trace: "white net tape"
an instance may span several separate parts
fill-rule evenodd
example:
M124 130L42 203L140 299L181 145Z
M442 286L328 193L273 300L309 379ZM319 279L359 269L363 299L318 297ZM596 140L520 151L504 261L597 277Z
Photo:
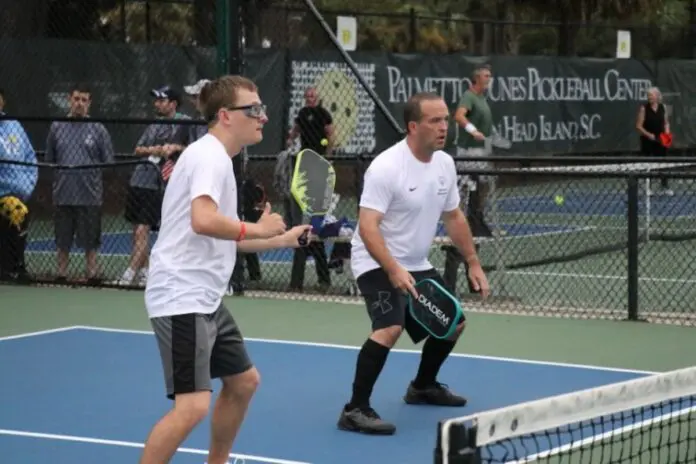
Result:
M630 410L667 402L683 397L696 396L696 366L683 369L557 396L533 401L463 417L443 421L441 433L443 464L449 464L448 458L450 450L451 427L456 424L468 424L476 427L476 446L479 447L517 437L536 434L553 429L615 414ZM554 449L545 450L517 462L523 462L583 446L588 443L603 439L607 435L612 435L626 432L633 428L645 427L657 422L693 412L696 407L692 402L688 407L626 425L611 431L585 438L571 444L562 445Z

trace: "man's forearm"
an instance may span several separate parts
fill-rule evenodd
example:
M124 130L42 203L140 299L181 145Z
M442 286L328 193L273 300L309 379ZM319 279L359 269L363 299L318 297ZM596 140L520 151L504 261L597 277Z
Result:
M194 232L214 238L225 240L239 240L243 227L245 231L244 237L249 240L258 239L261 237L261 231L259 225L255 223L249 223L231 219L221 214L216 213L197 221L192 221L192 225Z
M455 113L455 118L454 116L455 121L460 127L464 128L469 122L468 118L466 116L466 111L462 110L463 109L458 109Z
M283 248L288 247L287 239L284 235L280 235L267 239L256 239L244 240L238 243L238 251L245 253L253 253L265 251L272 249Z
M460 210L459 213L445 219L445 228L451 240L457 248L464 258L467 264L471 265L478 262L478 258L473 235L467 220L463 213Z
M380 265L388 274L390 272L398 267L398 262L393 257L389 251L382 236L378 228L369 227L368 229L360 228L360 234L363 241L368 252Z
M163 154L162 145L158 145L154 146L142 146L136 147L135 152L135 156L162 156Z
M466 116L462 115L460 116L455 118L456 123L461 127L464 128L469 122Z

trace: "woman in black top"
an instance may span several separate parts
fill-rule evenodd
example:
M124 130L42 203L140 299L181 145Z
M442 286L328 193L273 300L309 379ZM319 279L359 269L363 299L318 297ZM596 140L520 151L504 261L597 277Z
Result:
M666 155L667 149L660 141L660 133L670 133L668 117L665 106L661 101L661 94L657 88L653 87L648 90L648 102L640 106L636 126L640 134L640 139L641 153L645 155L654 157ZM661 185L667 195L673 195L672 190L668 188L668 178L662 178Z

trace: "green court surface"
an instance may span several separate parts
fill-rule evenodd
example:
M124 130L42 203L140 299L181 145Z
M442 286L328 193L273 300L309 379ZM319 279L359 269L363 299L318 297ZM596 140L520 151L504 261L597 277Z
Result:
M465 336L456 348L457 352L475 355L505 357L564 363L574 363L652 371L664 371L696 364L696 347L693 328L648 323L593 320L573 320L549 317L523 316L469 312ZM145 311L142 291L82 289L1 285L0 290L0 336L79 325L144 330L151 330ZM345 345L361 345L369 331L369 322L362 304L240 297L226 297L225 301L247 336L268 339L297 340ZM399 343L400 348L414 348L405 337Z

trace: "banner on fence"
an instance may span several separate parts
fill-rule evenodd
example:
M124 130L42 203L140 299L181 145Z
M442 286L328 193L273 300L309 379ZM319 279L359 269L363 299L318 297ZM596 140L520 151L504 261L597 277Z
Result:
M397 121L401 121L404 102L416 91L434 91L445 99L453 115L460 97L469 86L471 74L478 64L492 66L493 80L488 96L498 131L513 142L509 154L539 154L632 151L638 149L638 136L635 126L638 106L645 101L650 86L660 87L671 118L675 147L696 146L696 63L676 60L646 62L630 59L593 59L542 57L471 57L461 54L433 55L354 52L352 56L364 80L380 97ZM3 56L20 60L23 65L0 68L0 84L5 90L8 101L7 112L37 116L61 116L66 113L67 93L74 82L86 82L93 90L92 116L144 118L154 117L149 90L164 84L181 88L203 78L215 77L215 50L207 48L117 44L45 40L8 40L4 46ZM248 151L252 154L274 154L282 149L295 116L304 103L304 91L311 86L317 87L323 105L332 113L336 132L337 153L358 155L378 152L394 142L398 135L383 116L361 83L335 50L263 50L249 50L245 58L246 74L258 83L262 99L269 105L270 120L266 127L263 142ZM144 127L113 127L116 152L131 152ZM26 128L37 150L43 150L48 125L32 124ZM457 126L452 122L449 139L450 149L457 144Z

